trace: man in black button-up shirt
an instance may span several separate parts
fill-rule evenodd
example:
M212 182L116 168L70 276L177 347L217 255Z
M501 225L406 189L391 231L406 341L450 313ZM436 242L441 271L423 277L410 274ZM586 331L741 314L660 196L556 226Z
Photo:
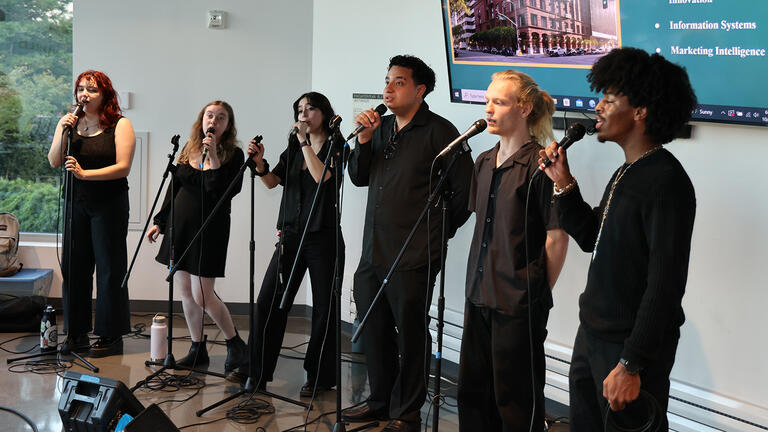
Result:
M565 258L568 236L559 226L557 215L551 208L552 181L540 172L534 179L541 147L537 141L552 137L551 116L554 109L552 98L527 75L514 71L495 73L486 93L486 114L489 132L501 138L496 146L478 156L471 184L469 206L476 214L476 224L467 267L466 298L459 373L458 407L460 431L528 431L533 416L534 431L542 431L544 423L544 385L545 371L544 344L548 314L552 304L551 288L557 279ZM527 231L524 225L527 205Z
M354 279L354 295L358 312L362 315L367 311L386 274L427 201L430 189L437 184L443 161L437 161L432 171L432 163L438 153L458 135L456 128L447 120L431 112L423 99L434 87L435 73L417 57L397 56L391 59L384 91L384 102L394 115L381 117L371 109L362 113L355 120L366 128L358 136L357 145L350 155L349 177L356 186L369 186L361 260ZM361 421L371 418L392 419L384 431L419 430L419 410L426 398L426 379L427 351L431 345L427 328L428 318L427 314L439 262L441 243L441 221L439 212L433 212L429 227L423 222L406 251L381 298L375 306L363 332L363 345L367 360L371 397L360 409L345 411L344 418L350 421ZM455 193L449 204L449 231L451 236L468 219L467 201L472 162L469 153L462 153L448 175L447 188Z

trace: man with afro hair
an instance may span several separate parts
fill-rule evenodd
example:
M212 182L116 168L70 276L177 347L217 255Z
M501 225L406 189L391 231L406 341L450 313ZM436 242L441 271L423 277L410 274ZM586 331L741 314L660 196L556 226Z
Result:
M648 410L632 410L636 405L657 406L653 430L669 430L666 416L670 383L669 377L674 361L684 315L681 303L686 283L696 202L692 183L679 161L661 145L671 141L689 119L696 102L686 71L659 55L632 48L614 49L595 63L587 78L593 91L602 92L604 96L595 109L598 141L615 141L624 152L625 163L617 169L608 183L598 207L594 209L583 200L577 181L570 172L565 151L554 143L539 153L554 162L543 171L554 181L554 201L559 211L561 225L583 250L592 254L585 291L579 296L580 324L574 344L569 375L570 421L572 431L603 431L608 416L622 417L625 424L643 424L649 422ZM643 404L631 404L642 396Z

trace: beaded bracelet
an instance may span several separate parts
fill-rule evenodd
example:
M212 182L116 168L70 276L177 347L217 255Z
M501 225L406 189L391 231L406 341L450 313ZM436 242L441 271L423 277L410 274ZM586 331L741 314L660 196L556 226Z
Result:
M577 182L575 178L576 177L572 177L572 181L567 185L562 188L559 188L557 184L553 182L553 195L558 197L566 194L572 190L577 186Z

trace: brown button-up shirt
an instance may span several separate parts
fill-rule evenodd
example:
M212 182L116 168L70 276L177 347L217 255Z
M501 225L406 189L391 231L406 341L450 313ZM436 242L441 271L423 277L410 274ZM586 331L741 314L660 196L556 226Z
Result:
M546 309L552 306L552 299L547 280L545 250L546 230L559 228L558 216L552 208L552 181L542 173L537 174L531 186L528 208L528 262L526 262L524 219L529 182L537 168L539 145L532 141L527 143L497 168L496 163L499 144L478 156L474 168L470 190L469 209L476 213L476 223L468 261L466 288L467 299L474 305L493 309L506 314L514 315L527 311L526 266L530 275L533 301L544 301Z

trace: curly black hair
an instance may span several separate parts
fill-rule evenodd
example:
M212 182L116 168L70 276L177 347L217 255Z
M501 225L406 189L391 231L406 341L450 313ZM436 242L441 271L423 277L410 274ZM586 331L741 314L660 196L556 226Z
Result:
M435 72L419 58L411 55L398 55L391 58L389 63L388 70L395 66L404 67L411 70L413 79L416 84L417 85L425 84L426 90L423 97L425 97L434 90L436 79Z
M677 133L690 118L692 111L697 106L697 98L691 86L686 70L681 66L671 63L662 56L655 53L651 55L641 49L625 47L613 50L598 60L593 66L587 77L591 90L597 92L610 91L626 96L633 107L645 107L647 111L645 134L651 137L654 143L665 144L674 139Z

